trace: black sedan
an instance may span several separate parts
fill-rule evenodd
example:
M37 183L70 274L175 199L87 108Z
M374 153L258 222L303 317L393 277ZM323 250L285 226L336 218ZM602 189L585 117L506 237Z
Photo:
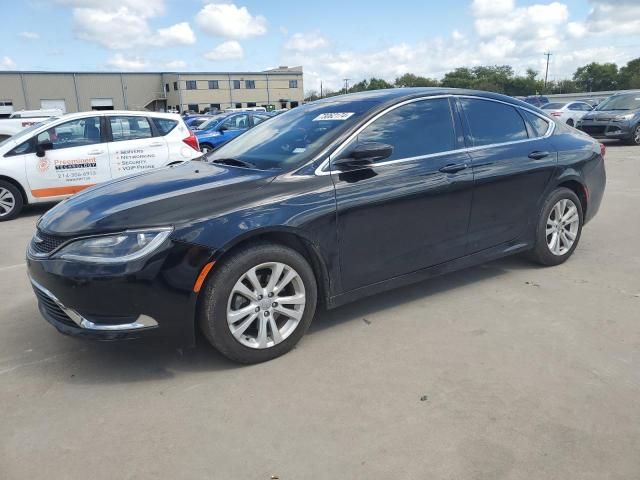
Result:
M57 205L42 217L27 252L29 273L43 317L63 333L106 340L134 338L145 335L169 335L192 344L199 329L222 354L243 363L263 362L289 351L303 336L319 306L331 308L364 296L522 251L542 265L557 265L567 260L577 247L584 224L597 214L605 188L604 147L589 137L554 120L534 107L509 97L478 91L421 88L375 91L329 98L298 107L258 126L203 159L132 176L93 187Z

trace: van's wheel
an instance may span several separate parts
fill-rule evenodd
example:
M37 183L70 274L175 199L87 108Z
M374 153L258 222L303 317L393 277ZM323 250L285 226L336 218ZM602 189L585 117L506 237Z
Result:
M211 145L207 144L204 144L200 145L200 151L204 154L206 155L208 153L214 150L214 149Z
M574 126L574 120L572 119L568 119L566 123L568 123L566 124L572 127Z
M312 269L303 256L293 249L269 243L259 243L239 250L215 266L204 290L198 314L198 321L203 332L212 345L224 355L232 360L247 364L262 362L275 358L291 350L303 336L315 315L317 300L317 283Z
M536 228L536 244L534 249L529 252L530 258L538 263L548 266L558 265L566 261L573 253L579 242L583 223L583 214L581 202L573 191L567 188L558 188L548 197L543 206Z
M23 207L24 202L21 193L17 187L11 183L1 180L0 181L0 221L5 221L10 220L18 216Z

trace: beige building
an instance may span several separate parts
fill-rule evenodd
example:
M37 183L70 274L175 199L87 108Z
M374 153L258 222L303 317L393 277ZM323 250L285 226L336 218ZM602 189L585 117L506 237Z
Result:
M99 72L91 73L50 72L0 72L0 115L23 109L58 108L66 112L93 110L119 109L164 111L169 109L202 111L208 109L242 108L260 106L277 109L294 107L303 103L303 76L302 67L280 67L262 72L196 72L180 73L176 72L132 73Z

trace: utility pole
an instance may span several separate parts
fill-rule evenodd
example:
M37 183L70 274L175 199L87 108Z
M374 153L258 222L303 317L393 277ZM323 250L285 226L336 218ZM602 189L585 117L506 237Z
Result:
M546 90L547 82L550 56L553 54L549 52L547 52L543 55L547 57L546 64L545 79L544 83L544 87Z
M320 98L323 98L323 83L324 82L320 81Z
M349 78L345 78L344 80L345 84L345 94L347 94L348 93Z

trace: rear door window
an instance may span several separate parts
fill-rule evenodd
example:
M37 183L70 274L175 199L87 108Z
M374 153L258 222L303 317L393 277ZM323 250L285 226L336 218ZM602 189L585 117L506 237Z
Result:
M489 100L470 98L459 98L460 102L469 125L469 133L472 146L480 146L504 143L528 139L528 133L523 119L513 106Z
M393 149L392 155L382 161L387 161L421 156L454 150L456 141L452 114L448 98L442 98L413 102L396 108L385 114L366 127L357 137L357 144L364 143L377 142L391 145Z
M149 122L146 117L132 116L111 116L109 119L112 133L113 141L122 141L149 138L153 136Z

